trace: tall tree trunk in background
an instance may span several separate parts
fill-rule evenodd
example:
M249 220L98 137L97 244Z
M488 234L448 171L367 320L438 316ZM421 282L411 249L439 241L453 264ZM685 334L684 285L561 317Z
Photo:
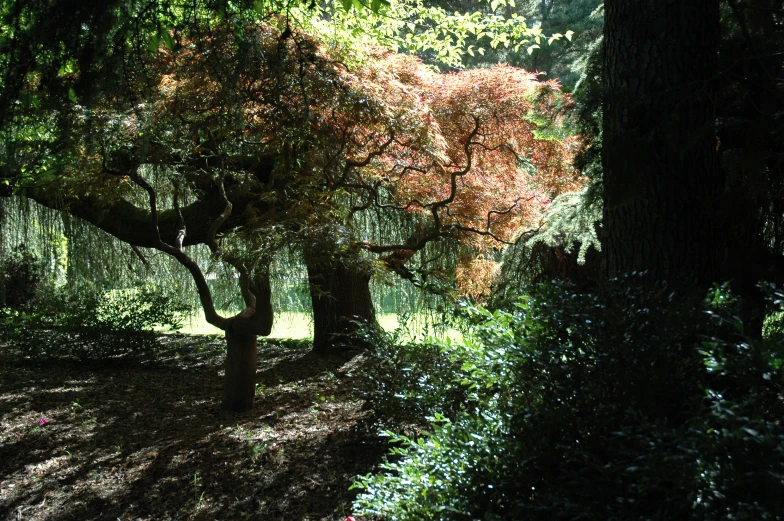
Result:
M357 265L344 263L337 261L319 262L312 259L306 259L313 312L314 328L313 349L317 352L325 353L355 343L348 335L357 331L361 324L371 328L377 328L375 313L369 286L371 272Z
M255 383L258 335L266 336L270 334L273 323L273 310L271 302L271 291L269 273L265 270L255 278L253 290L256 301L256 307L254 311L247 309L229 320L225 330L227 345L227 354L225 364L224 389L222 405L223 410L238 411L246 411L253 408L255 395Z
M719 30L719 0L606 0L605 5L605 90L603 140L604 193L603 240L606 274L615 276L626 272L648 270L650 280L666 280L676 286L704 285L724 278L725 249L716 207L725 186L718 167L717 141L714 126L713 85L716 79Z

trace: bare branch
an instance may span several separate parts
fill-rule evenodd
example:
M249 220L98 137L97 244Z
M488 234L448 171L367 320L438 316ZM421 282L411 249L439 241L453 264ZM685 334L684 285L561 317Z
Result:
M130 246L135 255L136 255L149 271L150 267L151 269L151 266L149 262L145 256L142 253L137 246L131 244Z
M213 300L210 290L203 273L197 263L180 248L164 243L161 239L158 227L157 197L154 188L134 171L131 176L131 180L147 192L150 200L151 220L154 233L154 247L172 256L186 268L194 279L207 322L225 331L228 325L227 319L219 315L215 309ZM183 226L178 234L178 241L180 245L184 239L185 230L183 221ZM180 239L180 232L183 237Z
M182 250L184 241L186 234L186 227L179 203L179 192L180 186L179 181L173 180L174 191L173 198L173 205L177 215L179 226L178 232L177 234L175 247L180 250Z
M240 277L239 281L241 294L246 307L245 313L249 315L256 309L256 299L250 288L251 283L249 271L244 262L238 257L222 250L216 239L217 231L224 222L228 219L232 212L233 206L226 195L223 179L219 179L217 183L218 192L224 202L225 206L223 211L210 227L208 234L208 245L214 256L229 263L238 271Z

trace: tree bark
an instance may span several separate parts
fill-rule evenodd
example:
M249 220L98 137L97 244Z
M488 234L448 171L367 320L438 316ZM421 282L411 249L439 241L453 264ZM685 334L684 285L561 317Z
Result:
M252 409L254 404L255 390L255 382L257 351L257 335L235 335L230 325L225 334L227 345L227 354L225 363L224 391L222 405L223 410L242 412Z
M378 328L369 284L370 278L369 271L339 262L329 263L318 263L310 261L307 265L313 312L314 328L313 348L315 352L326 353L352 346L362 345L362 341L351 336L362 326L372 329Z
M151 218L150 211L121 198L104 201L101 196L63 193L49 187L22 188L15 191L13 185L4 185L0 183L0 197L10 197L19 192L23 196L49 208L68 213L92 224L123 242L139 247L155 248L154 234L150 226ZM210 225L225 206L223 201L215 197L214 190L203 197L181 208L181 215L189 227L182 246L187 246L206 243ZM160 234L164 241L173 241L179 230L179 217L174 209L159 211L158 224ZM239 187L229 186L226 191L228 197L236 208L246 208L250 203L258 204L250 192ZM221 231L225 233L246 224L247 216L239 212L234 212L221 227ZM3 172L0 164L0 179L13 177L16 172Z
M716 207L725 185L718 167L718 146L714 126L713 85L716 78L719 29L719 0L608 0L605 4L605 87L603 145L604 190L603 245L606 274L610 277L633 271L647 271L649 280L666 280L675 286L702 286L721 279L725 252Z
M256 276L253 291L255 298L255 308L248 308L228 321L225 331L227 346L227 355L225 363L224 390L222 405L223 410L242 412L252 409L254 404L258 335L267 336L271 332L274 316L271 301L271 291L268 271Z

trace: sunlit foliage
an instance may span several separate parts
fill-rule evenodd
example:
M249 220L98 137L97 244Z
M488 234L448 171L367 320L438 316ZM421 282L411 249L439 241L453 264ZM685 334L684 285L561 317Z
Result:
M44 127L64 113L72 117L67 137L53 130L17 136L15 160L31 184L49 181L75 197L97 196L108 204L121 198L143 206L146 199L131 180L141 175L157 188L161 209L197 200L217 182L233 184L247 196L240 226L234 227L246 246L232 246L234 254L255 255L261 250L274 251L282 244L326 242L338 250L377 253L388 268L397 269L428 244L445 238L455 239L479 254L518 239L521 231L536 227L541 213L555 195L581 187L583 180L570 164L579 141L561 128L560 114L569 101L554 82L540 82L528 72L503 65L454 73L437 73L419 59L365 43L349 47L292 28L282 16L271 23L257 23L229 30L223 25L202 28L198 38L160 39L150 53L146 74L128 85L132 92L148 93L137 99L125 92L106 91L95 95L88 106L72 100L58 112L32 106L25 109L29 118ZM397 215L416 223L410 236L365 236L357 223L371 210L378 219ZM478 279L486 290L493 277ZM467 294L482 292L462 285ZM48 155L29 151L49 148ZM466 256L466 268L475 262Z

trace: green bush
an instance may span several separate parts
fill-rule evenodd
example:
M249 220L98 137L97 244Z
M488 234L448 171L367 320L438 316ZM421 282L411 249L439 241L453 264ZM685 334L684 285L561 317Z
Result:
M42 282L42 268L39 259L22 244L14 248L9 256L0 262L0 308L7 307L13 309L25 309L31 304Z
M466 392L468 405L452 418L433 413L431 434L415 439L390 434L396 443L382 473L359 478L355 486L362 489L354 504L355 512L370 518L397 520L504 520L780 519L784 448L782 342L772 339L750 341L744 337L730 296L720 287L706 301L678 297L664 288L642 289L635 276L611 283L597 295L576 294L568 284L558 283L540 286L511 310L491 312L477 308L466 308L476 343L449 351L460 355L460 370L452 379Z
M164 330L177 330L180 326L180 318L187 308L184 304L160 293L152 287L144 287L104 292L89 288L69 289L65 288L47 295L40 295L32 308L22 311L9 311L3 319L3 339L17 347L27 356L38 358L106 359L124 356L146 356L152 354L157 345L157 332Z
M436 411L451 417L464 407L467 397L465 390L454 377L461 370L452 342L439 342L434 339L421 343L408 342L399 344L381 331L376 334L374 339L365 344L373 347L367 354L361 377L356 379L356 391L366 402L366 406L372 409L377 420L389 425L398 425L406 423L421 424Z

